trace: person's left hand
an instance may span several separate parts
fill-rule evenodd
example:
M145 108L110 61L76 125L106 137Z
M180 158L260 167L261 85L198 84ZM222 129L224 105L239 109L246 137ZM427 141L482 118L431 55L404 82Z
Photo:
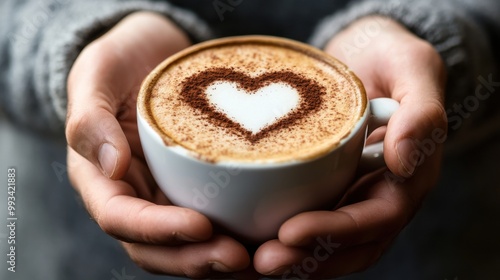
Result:
M254 268L260 273L266 275L280 275L285 278L320 279L335 277L363 270L375 263L397 235L413 217L425 196L437 182L441 161L441 152L447 129L446 113L443 106L445 77L444 65L439 55L430 44L422 40L394 21L380 17L367 17L357 21L333 38L326 47L326 51L347 64L360 78L364 84L369 98L390 97L400 102L400 107L391 119L387 127L384 142L384 157L388 168L376 171L358 180L349 190L339 204L331 211L315 211L302 213L291 218L281 226L278 239L269 241L260 246L254 255ZM379 26L380 30L364 48L355 48L355 38L369 24Z
M68 78L68 112L66 130L68 145L68 175L74 188L79 194L90 215L104 232L119 240L132 260L140 267L150 272L194 278L212 278L246 268L251 261L244 246L233 238L216 232L208 218L197 211L173 205L157 185L148 167L139 138L136 114L137 95L142 81L155 66L166 58L190 45L188 37L174 22L160 14L144 11L139 11L128 15L104 34L84 48L73 65Z

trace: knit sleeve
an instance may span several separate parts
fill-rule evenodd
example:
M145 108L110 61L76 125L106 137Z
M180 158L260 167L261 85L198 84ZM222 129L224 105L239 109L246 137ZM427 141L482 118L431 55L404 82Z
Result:
M8 0L1 3L0 14L0 108L13 120L43 130L58 131L62 129L66 115L66 81L70 68L80 52L85 46L108 30L126 16L137 11L153 11L164 15L169 18L185 31L194 42L206 40L212 36L207 25L190 12L173 6L166 2L148 1L89 0L83 1L57 0L38 1L22 0Z

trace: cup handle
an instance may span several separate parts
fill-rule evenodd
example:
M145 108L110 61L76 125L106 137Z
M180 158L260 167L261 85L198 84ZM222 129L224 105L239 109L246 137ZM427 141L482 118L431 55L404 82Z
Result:
M389 120L395 111L399 108L399 104L396 100L389 98L378 98L370 100L371 116L368 125L367 136L376 129L380 127L388 124ZM385 166L383 151L383 142L380 142L368 145L363 150L358 170L362 174L370 172L382 167Z

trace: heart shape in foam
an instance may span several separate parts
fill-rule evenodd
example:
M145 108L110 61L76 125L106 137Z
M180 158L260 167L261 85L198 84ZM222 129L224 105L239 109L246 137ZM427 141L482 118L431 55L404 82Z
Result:
M228 118L237 123L253 134L256 134L266 127L275 123L280 119L290 113L299 106L300 97L296 89L287 84L282 83L272 83L261 88L254 92L248 92L244 89L240 88L237 83L224 81L216 81L206 89L206 94L211 105L219 112L225 114Z
M289 127L307 115L319 109L322 103L322 97L325 93L325 89L314 81L291 71L285 71L269 72L254 78L230 68L212 68L195 74L184 80L182 84L181 99L192 107L200 112L212 123L240 136L244 137L249 141L254 143L265 137L271 132Z

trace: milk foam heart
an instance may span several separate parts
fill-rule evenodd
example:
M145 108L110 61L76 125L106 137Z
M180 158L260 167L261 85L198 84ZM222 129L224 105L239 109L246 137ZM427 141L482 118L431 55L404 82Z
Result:
M264 128L274 123L291 112L299 106L300 102L300 96L296 89L285 83L272 83L262 87L254 92L248 92L233 82L218 81L206 88L206 94L210 104L218 111L226 115L228 118L237 123L247 130L255 134L259 132Z

